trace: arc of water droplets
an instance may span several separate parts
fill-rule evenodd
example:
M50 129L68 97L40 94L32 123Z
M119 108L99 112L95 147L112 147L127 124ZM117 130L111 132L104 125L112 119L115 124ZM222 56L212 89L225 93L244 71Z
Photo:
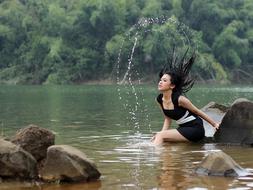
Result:
M132 74L129 74L130 70L131 70L132 62L133 57L134 53L138 38L136 37L135 38L135 41L131 52L130 59L128 59L128 67L126 72L121 82L119 83L122 84L125 82L127 76L129 76ZM137 32L136 35L137 37L138 34ZM127 80L130 81L131 81L131 79Z
M178 31L181 31L183 34L184 38L181 38L184 44L191 44L191 43L184 29L183 28L189 29L189 27L182 23L177 21L177 20L172 17L168 18L164 16L160 17L162 18L144 18L140 19L138 23L131 28L130 32L135 28L139 29L144 28L145 28L151 24L163 24L167 22L170 22L174 24L178 24ZM145 32L150 32L150 30L148 30ZM187 42L183 41L186 39ZM198 49L198 47L195 48Z
M154 18L140 19L138 23L131 28L128 35L129 39L131 39L131 33L134 35L135 40L128 61L127 71L126 71L122 80L120 82L120 66L122 50L125 40L123 40L118 57L117 64L117 85L127 84L126 81L127 81L129 85L131 90L126 86L123 86L128 90L126 93L128 96L132 94L135 98L135 106L131 107L129 100L129 98L125 100L124 107L129 113L131 122L133 122L135 131L137 128L137 133L135 133L135 137L140 137L139 129L140 121L136 114L140 112L142 114L146 112L146 121L148 121L149 127L150 132L152 132L151 127L149 120L149 115L147 112L147 106L144 102L144 96L142 88L141 91L142 102L145 106L144 110L140 110L140 102L139 104L140 99L137 91L132 81L133 59L134 53L138 40L138 34L137 30L145 29L145 32L151 32L151 30L147 28L149 25L157 23L158 24L163 24L167 22L170 22L174 24L178 24L176 30L180 32L183 37L181 37L183 45L190 45L191 43L183 27L188 28L188 27L181 23L178 23L175 19L171 18L168 19L166 17L160 18ZM134 176L135 186L138 187L141 170L140 164L141 160L141 149L139 146L139 153L137 156L137 162L134 168L134 171L130 172L130 176ZM136 69L135 73L138 79L139 84L141 83L139 74ZM122 95L120 89L118 85L118 92L120 100L122 100ZM141 138L136 138L138 139L140 144ZM133 33L132 32L137 32Z
M120 84L126 83L126 79L128 76L128 82L131 88L132 95L134 95L135 101L135 107L131 109L131 107L129 113L131 115L130 119L131 119L134 125L134 128L137 129L137 133L139 133L139 123L138 119L136 115L137 111L138 111L139 103L137 92L135 87L132 81L132 75L131 70L133 66L132 64L134 52L137 44L138 38L138 31L135 35L135 39L133 47L131 51L130 58L128 60L128 65L127 70ZM128 105L130 104L126 104L126 108ZM128 93L129 95L129 92Z
M174 24L177 24L177 31L182 32L180 33L184 36L182 37L181 38L184 45L186 45L184 44L190 45L191 43L184 29L185 28L189 28L182 23L178 23L178 21L171 17L167 18L164 16L160 18L144 18L140 19L138 23L133 26L128 32L127 36L131 39L131 33L134 32L134 40L135 38L134 44L132 48L130 56L129 55L127 70L124 75L123 79L120 81L119 75L120 65L122 50L125 40L125 38L121 46L117 62L117 83L118 85L127 84L126 80L130 86L130 91L126 92L127 96L132 95L135 97L135 105L132 109L128 99L125 100L124 107L128 111L130 115L129 119L133 122L134 126L134 128L139 130L139 122L136 114L138 110L140 105L138 96L137 91L132 81L132 73L131 73L133 66L132 59L133 61L134 52L137 44L138 38L138 30L136 33L136 29L139 30L144 28L144 29L151 25L152 24L163 24L167 22L170 22ZM119 99L122 100L121 92L119 87L118 86ZM148 114L144 114L146 115L146 121L150 120L149 119ZM148 123L150 132L152 132L150 123ZM139 77L139 72L135 70L137 77ZM147 29L146 28L145 32L151 32L151 30ZM141 96L143 97L144 96L143 91L141 91ZM146 104L144 112L146 111L147 111L147 106ZM140 109L140 114L144 111ZM139 84L140 84L140 80L138 79ZM144 102L144 99L141 100ZM127 88L127 86L124 87Z
M122 84L126 83L126 79L128 76L128 81L130 85L132 90L132 94L134 95L135 99L135 109L131 109L129 106L129 103L127 99L126 102L124 105L125 109L129 108L129 114L131 115L130 120L134 122L134 128L138 130L139 132L139 123L136 116L136 113L138 109L139 104L138 100L138 96L135 88L132 82L131 78L131 74L130 72L132 67L132 63L134 52L138 39L137 37L138 33L136 33L136 35L133 47L131 51L130 57L128 60L128 65L127 70L121 82L119 80L119 66L121 53L124 42L122 44L118 58L117 73L117 84ZM120 100L122 99L121 94L120 88L118 88L118 91ZM126 93L129 95L129 92Z

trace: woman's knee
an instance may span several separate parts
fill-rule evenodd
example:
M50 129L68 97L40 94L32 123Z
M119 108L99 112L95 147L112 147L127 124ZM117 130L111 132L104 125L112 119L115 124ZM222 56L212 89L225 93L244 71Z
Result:
M173 129L165 131L164 131L160 134L160 138L161 138L166 141L180 141L184 140L182 141L186 140L177 130Z

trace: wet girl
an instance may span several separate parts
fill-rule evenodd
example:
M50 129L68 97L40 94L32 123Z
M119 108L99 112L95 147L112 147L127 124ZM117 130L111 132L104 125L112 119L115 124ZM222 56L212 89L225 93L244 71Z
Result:
M164 114L164 121L163 125L162 130L155 135L152 139L153 143L157 145L161 144L166 141L173 142L197 142L204 138L205 134L203 123L202 119L203 119L210 123L216 130L219 128L219 124L217 123L206 114L191 103L191 101L183 95L185 93L190 90L193 85L194 81L189 77L189 72L193 63L195 59L195 54L188 60L185 59L187 52L187 50L182 59L178 61L174 54L173 58L169 62L169 66L161 71L159 75L160 79L158 86L158 90L162 93L157 96L157 101L161 109ZM177 129L169 129L173 118L179 126Z

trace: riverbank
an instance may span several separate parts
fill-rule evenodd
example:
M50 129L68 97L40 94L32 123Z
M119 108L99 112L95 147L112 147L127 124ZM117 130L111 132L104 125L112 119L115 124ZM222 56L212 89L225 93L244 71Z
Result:
M0 84L7 85L113 85L118 83L121 84L128 84L130 83L128 80L124 81L117 81L117 79L107 78L103 79L93 80L86 80L75 82L65 82L51 83L45 82L43 83L31 82L18 79L4 80L0 80ZM237 79L229 80L219 80L211 79L205 80L202 78L198 78L195 80L195 84L200 85L253 85L253 81L244 79L236 80ZM158 82L158 78L155 74L154 76L149 76L149 77L136 80L132 80L131 84L137 85L135 84L141 84L152 85L157 83Z
M72 85L111 85L119 83L122 84L129 84L129 81L127 81L121 82L123 81L118 82L115 80L110 79L92 80L88 80L76 82L71 82L62 84L60 83L34 83L22 81L18 81L18 80L13 79L11 80L0 80L0 84L5 85L65 85L63 84ZM225 81L207 80L197 80L196 79L195 84L203 84L222 85L230 84L233 82ZM143 79L139 80L134 80L130 83L135 85L138 84L156 84L158 81L158 79ZM245 82L240 82L242 83L237 83L240 84L245 84Z

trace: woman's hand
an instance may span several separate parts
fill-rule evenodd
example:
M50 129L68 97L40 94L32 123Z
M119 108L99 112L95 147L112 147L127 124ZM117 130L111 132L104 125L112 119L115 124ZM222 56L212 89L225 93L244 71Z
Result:
M154 141L156 137L156 132L151 139L151 143L152 142Z
M213 126L217 132L218 128L219 130L220 124L220 123L215 123Z

